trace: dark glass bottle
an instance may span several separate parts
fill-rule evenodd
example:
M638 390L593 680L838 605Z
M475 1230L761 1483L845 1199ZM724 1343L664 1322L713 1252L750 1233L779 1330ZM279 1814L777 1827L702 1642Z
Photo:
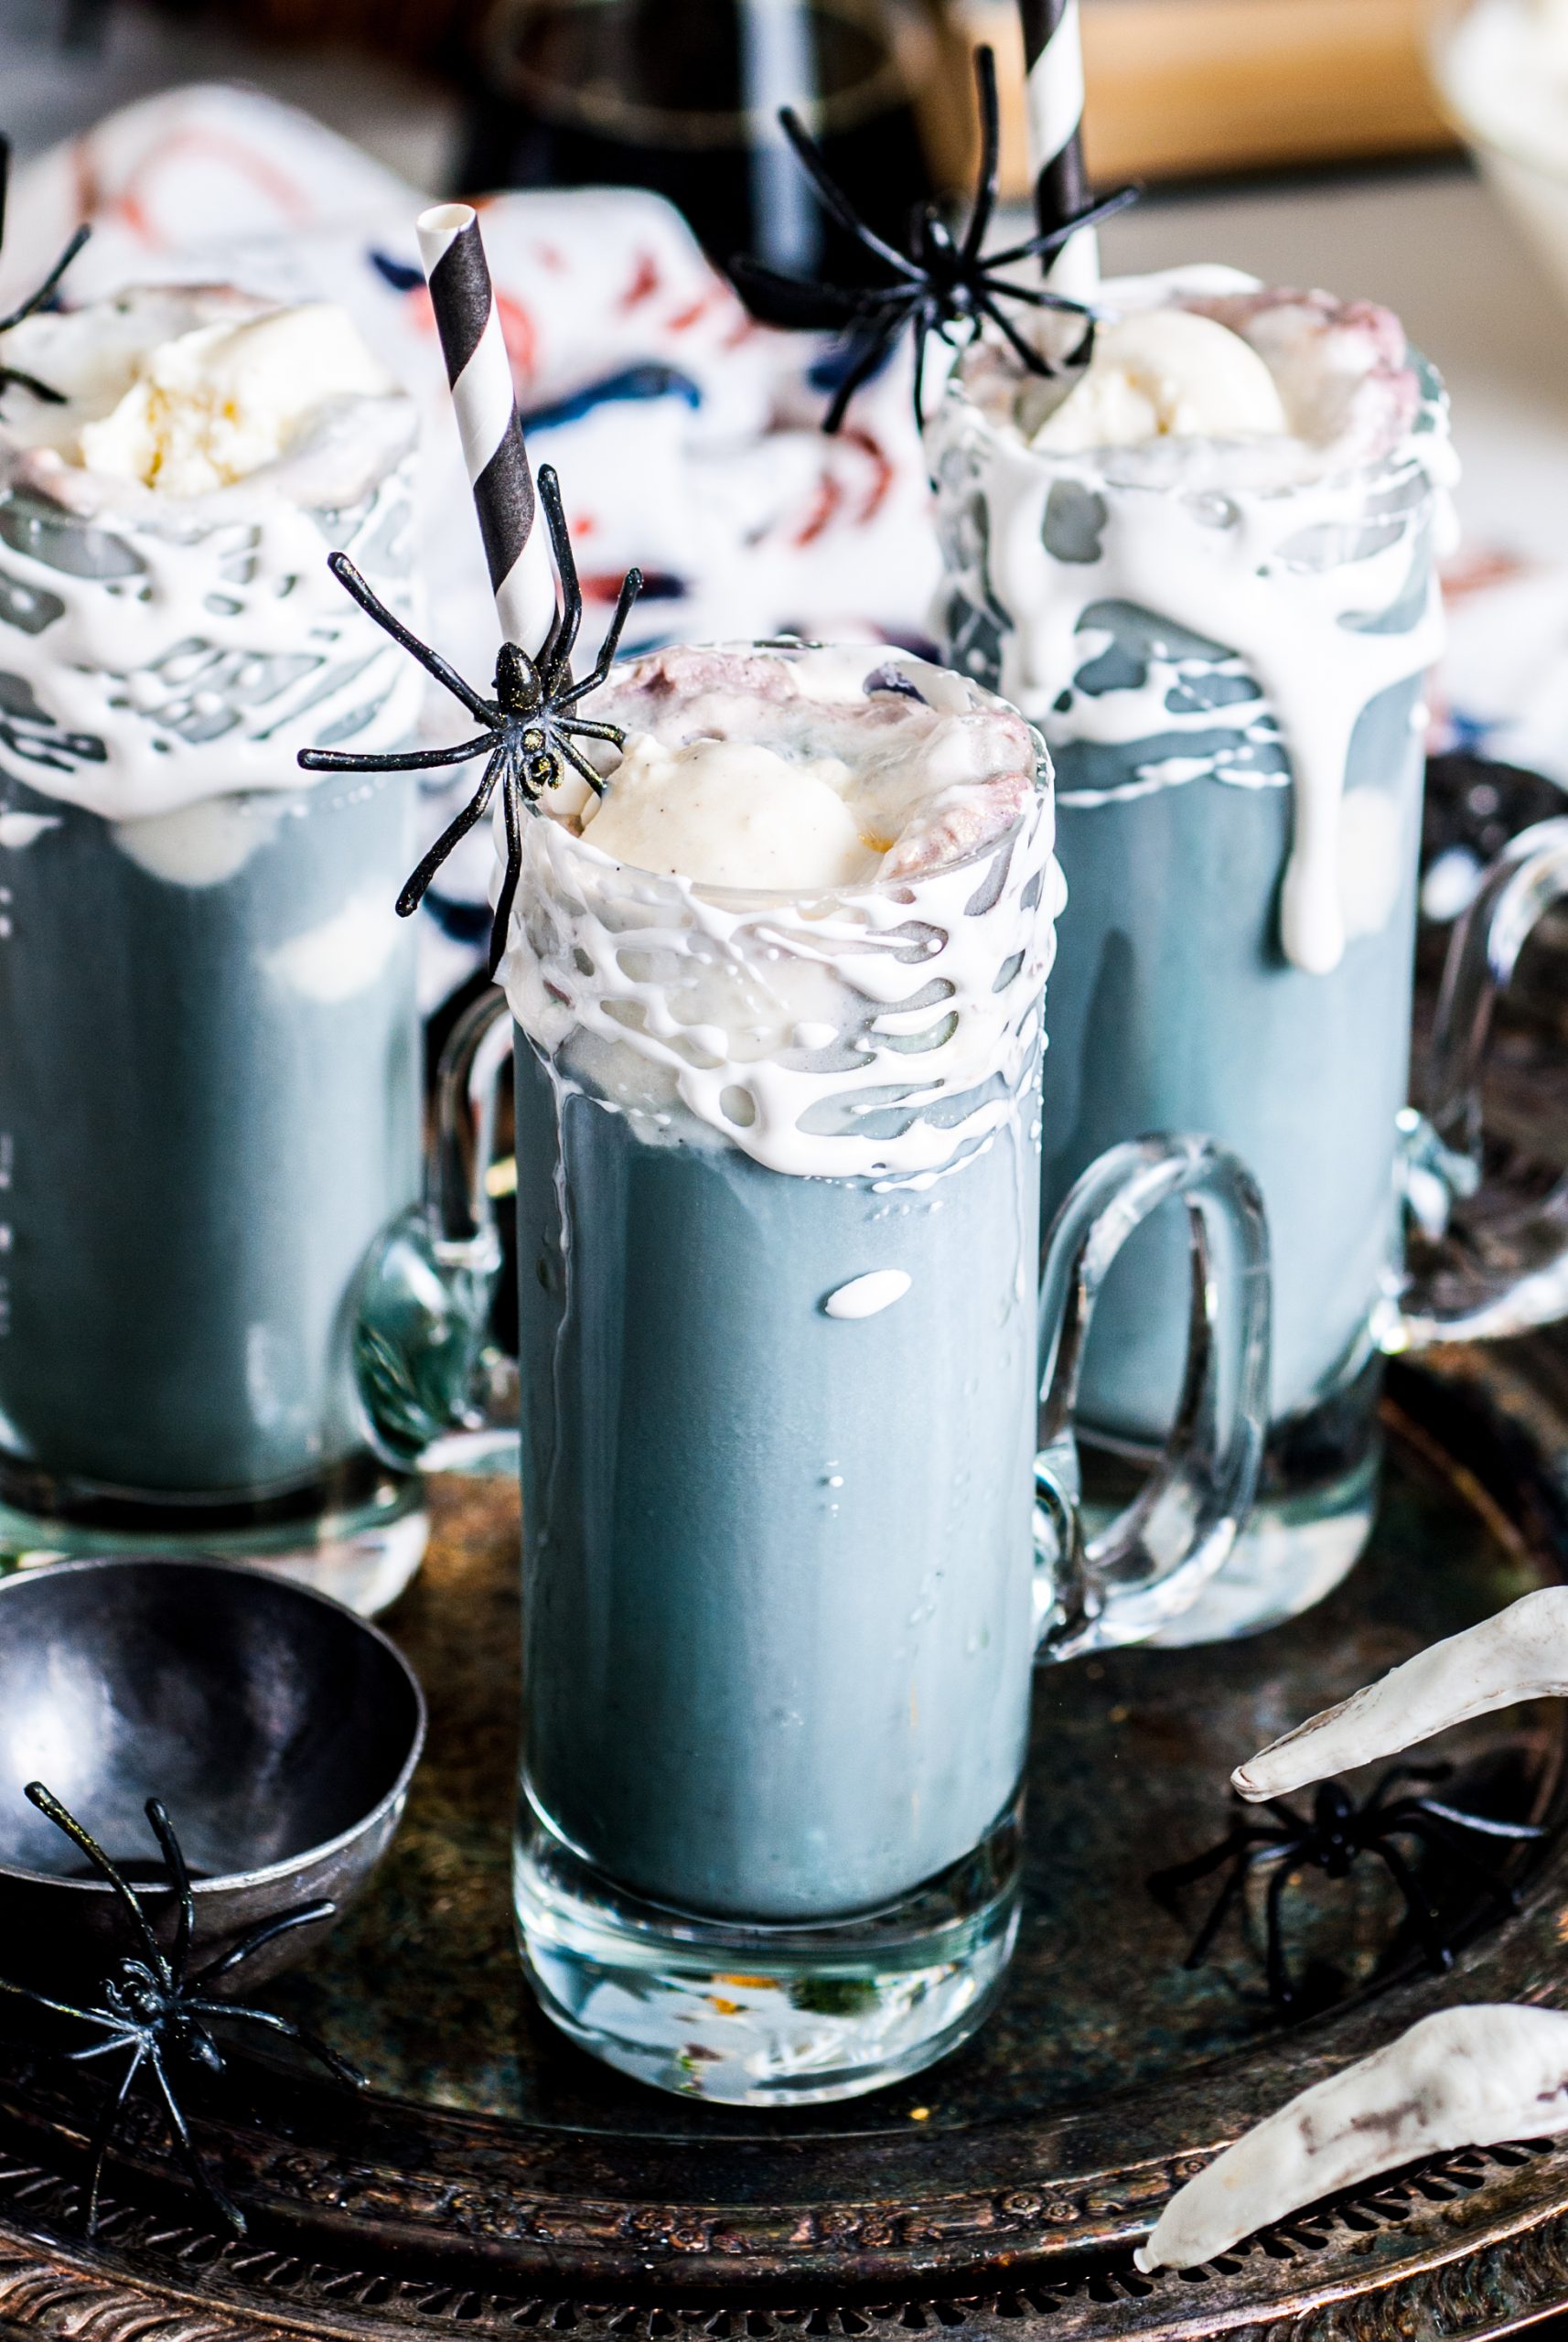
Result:
M471 91L459 183L468 188L613 184L650 187L674 201L720 266L743 251L782 268L866 274L864 252L852 263L845 233L825 218L776 124L779 106L793 104L821 141L831 170L865 220L901 242L911 206L929 190L908 93L879 0L500 0L482 36L478 87Z

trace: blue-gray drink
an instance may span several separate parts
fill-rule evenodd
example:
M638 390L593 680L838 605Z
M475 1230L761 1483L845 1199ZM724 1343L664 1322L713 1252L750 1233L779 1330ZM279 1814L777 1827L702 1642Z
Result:
M1401 1249L1401 1110L1405 1106L1422 767L1422 677L1438 645L1433 529L1451 466L1441 390L1386 310L1252 287L1229 271L1201 270L1107 287L1093 360L1077 381L1028 382L990 349L972 359L930 429L949 586L944 617L955 663L1012 695L1042 724L1056 764L1067 897L1044 1093L1047 1212L1106 1144L1171 1125L1209 1131L1252 1167L1268 1207L1275 1272L1273 1427L1264 1501L1224 1578L1172 1634L1177 1640L1251 1630L1307 1606L1343 1574L1363 1542L1374 1502L1379 1343L1395 1318ZM1137 1235L1103 1294L1086 1373L1084 1416L1109 1455L1146 1456L1176 1404L1187 1296L1186 1232L1168 1211Z
M1016 1814L1032 1659L1040 1007L1057 899L1048 778L1029 727L968 682L897 653L781 647L655 653L611 680L592 711L628 728L627 749L578 836L563 818L531 819L505 983L518 1026L526 1714L518 1893L526 1952L551 2012L603 2053L665 2082L735 2096L752 2049L780 2095L836 2095L924 2061L973 2024L1004 1963L1014 1924ZM722 1934L726 2016L662 1972L671 1924ZM822 1983L797 1936L863 1928L862 1974ZM825 2022L843 2035L842 2071L812 2048ZM903 1928L891 1982L875 1959L889 1927ZM607 1933L602 1960L582 1949L599 1908Z
M391 909L414 842L406 780L304 788L294 757L301 744L405 738L416 708L405 665L326 574L326 550L344 543L386 595L406 604L410 408L337 310L277 310L220 287L130 292L18 329L4 355L63 394L58 403L9 391L0 439L0 1134L7 1226L0 1343L0 1541L13 1555L140 1538L293 1557L351 1599L384 1601L416 1560L422 1533L412 1485L386 1474L369 1452L350 1370L354 1291L367 1252L418 1190L419 1080L411 936Z

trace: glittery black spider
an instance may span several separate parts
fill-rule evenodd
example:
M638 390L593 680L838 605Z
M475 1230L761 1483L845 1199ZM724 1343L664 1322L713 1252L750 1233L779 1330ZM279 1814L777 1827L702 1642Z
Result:
M57 262L38 289L14 310L0 318L0 336L48 305L64 274L90 236L91 230L85 222L77 229ZM0 363L0 394L12 386L27 389L35 398L52 403L65 403L63 393L23 371ZM10 143L0 136L0 242L3 242L9 177Z
M1501 1909L1517 1908L1517 1896L1481 1863L1462 1834L1465 1831L1509 1841L1537 1840L1546 1833L1538 1826L1496 1821L1460 1810L1423 1793L1389 1798L1396 1784L1434 1785L1450 1777L1451 1766L1398 1767L1381 1778L1359 1805L1337 1781L1316 1788L1310 1821L1283 1799L1269 1800L1263 1809L1274 1821L1240 1820L1222 1842L1199 1856L1153 1874L1146 1883L1167 1909L1180 1890L1230 1863L1228 1875L1183 1963L1188 1970L1200 1966L1254 1868L1275 1864L1265 1898L1265 1971L1270 1999L1281 2009L1293 2008L1302 1997L1284 1957L1281 1927L1283 1896L1295 1872L1313 1865L1335 1880L1345 1878L1364 1853L1380 1861L1400 1890L1410 1921L1434 1972L1449 1967L1454 1952L1406 1858L1392 1842L1404 1837L1449 1858Z
M415 911L438 867L485 813L499 783L507 838L506 869L492 923L489 971L493 977L502 954L521 865L521 809L564 779L568 765L598 794L603 781L574 740L584 736L624 747L623 728L574 714L576 704L605 682L643 577L636 567L628 572L595 669L579 682L572 680L571 657L582 618L582 596L555 471L542 465L537 484L562 586L563 605L537 660L511 642L503 643L498 658L493 701L479 696L437 652L421 641L379 600L344 553L329 556L333 573L371 617L427 669L487 729L454 747L379 755L312 748L300 752L297 762L308 770L375 771L429 769L488 755L484 776L475 795L420 863L397 898L396 910L404 918Z
M918 205L912 213L908 252L899 251L862 220L829 173L822 153L792 109L782 109L779 120L824 208L891 274L892 282L843 288L779 272L741 255L731 262L731 274L754 312L772 325L844 330L843 370L822 426L830 435L838 431L854 393L875 371L907 325L914 324L916 349L914 398L917 425L923 424L923 385L928 340L934 334L954 346L961 327L972 339L987 321L997 328L1028 371L1047 376L1057 370L1015 328L1002 305L1010 302L1074 313L1084 320L1085 331L1067 362L1085 363L1092 348L1094 314L1084 303L998 273L1013 265L1048 257L1079 230L1108 219L1135 199L1137 189L1127 187L1088 207L1071 220L997 252L981 251L997 202L1000 130L993 52L984 46L974 52L982 130L982 155L972 209L961 238L954 237L933 205Z
M75 2063L124 2054L126 2068L106 2100L94 2136L85 2225L89 2237L96 2232L102 2170L136 2076L147 2066L180 2155L203 2196L239 2235L245 2232L244 2218L212 2176L198 2154L170 2073L171 2061L217 2076L228 2069L209 2028L214 2022L254 2026L297 2042L345 2084L360 2089L364 2078L314 2036L273 2013L210 1996L210 1987L280 1936L333 1915L331 1901L317 1901L295 1907L251 1929L226 1951L194 1972L188 1970L196 1913L188 1869L166 1810L157 1799L149 1799L145 1810L179 1903L173 1950L165 1955L138 1895L86 1828L39 1781L26 1785L27 1798L70 1838L115 1895L134 1930L138 1951L120 1959L102 1982L102 2004L77 2006L0 1978L0 1993L100 2030L101 2040L65 2054Z

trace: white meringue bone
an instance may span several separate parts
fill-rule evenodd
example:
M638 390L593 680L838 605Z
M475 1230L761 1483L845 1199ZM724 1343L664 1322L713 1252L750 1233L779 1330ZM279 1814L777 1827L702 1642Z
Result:
M1494 1617L1423 1650L1380 1680L1295 1727L1234 1771L1231 1783L1241 1797L1254 1802L1274 1798L1408 1748L1468 1719L1532 1698L1568 1696L1568 1586L1552 1586L1527 1595Z
M1452 2007L1421 2020L1391 2043L1299 2094L1234 2143L1172 2197L1135 2260L1140 2270L1197 2268L1242 2239L1311 2203L1433 2152L1554 2134L1568 2128L1568 2013L1523 2005L1493 2004Z

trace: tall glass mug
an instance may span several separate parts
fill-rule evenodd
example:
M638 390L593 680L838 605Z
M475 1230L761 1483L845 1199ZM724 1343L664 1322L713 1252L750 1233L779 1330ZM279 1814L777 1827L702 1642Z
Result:
M425 1530L417 1478L374 1453L354 1373L357 1291L378 1239L418 1198L421 1097L412 937L391 908L415 851L407 779L303 787L293 759L306 741L397 745L417 707L406 665L325 572L325 549L342 544L390 599L407 606L411 408L372 375L276 462L231 481L190 446L148 458L190 465L179 486L92 466L10 428L32 403L11 392L0 437L0 1567L102 1547L214 1551L276 1562L367 1609L390 1600L417 1564ZM246 328L262 305L206 291L129 295L38 325L28 368L62 389L124 347L157 351L177 330ZM302 311L301 367L332 356L330 314Z
M1020 747L1009 810L934 827L904 869L860 883L746 892L631 865L552 817L528 819L504 986L515 1021L524 1543L524 1739L514 1887L523 1955L545 2010L583 2047L651 2083L738 2103L795 2103L869 2090L943 2055L978 2024L1004 1971L1017 1921L1020 1798L1033 1662L1150 1635L1221 1565L1247 1505L1259 1452L1267 1347L1267 1249L1254 1188L1232 1159L1195 1139L1122 1147L1088 1173L1062 1213L1037 1300L1041 999L1058 900L1048 762L1015 715L962 680L908 658L777 645L634 661L588 708L618 718L664 661L703 659L729 688L729 739L801 684L831 703L837 755L863 723L875 747L911 707L953 714L956 738L996 710ZM1102 1274L1129 1228L1170 1198L1185 1207L1195 1259L1188 1381L1155 1483L1129 1518L1087 1547L1079 1532L1070 1416L1084 1328Z
M1467 1325L1472 1309L1411 1287L1403 1264L1403 1217L1412 1179L1429 1224L1476 1187L1471 1154L1441 1141L1406 1108L1423 757L1423 679L1438 646L1434 543L1451 467L1442 388L1386 312L1259 289L1211 269L1104 288L1111 316L1083 383L1058 405L987 348L959 368L928 435L945 562L944 625L954 664L1008 694L1041 725L1055 760L1066 900L1044 1085L1044 1197L1048 1214L1105 1146L1161 1127L1207 1130L1254 1169L1269 1212L1275 1291L1270 1435L1260 1503L1225 1572L1160 1638L1174 1643L1250 1632L1305 1609L1344 1575L1366 1540L1376 1498L1380 1372L1384 1351ZM1187 1267L1180 1216L1166 1210L1138 1233L1102 1295L1083 1378L1092 1496L1113 1502L1153 1454L1180 1379ZM1508 1304L1489 1286L1496 1324L1560 1307L1550 1281L1510 1276ZM1568 870L1562 838L1541 840L1531 885L1561 893ZM1452 998L1490 988L1488 924L1469 929L1470 973ZM1133 414L1129 445L1095 445ZM1165 385L1137 403L1158 360Z

